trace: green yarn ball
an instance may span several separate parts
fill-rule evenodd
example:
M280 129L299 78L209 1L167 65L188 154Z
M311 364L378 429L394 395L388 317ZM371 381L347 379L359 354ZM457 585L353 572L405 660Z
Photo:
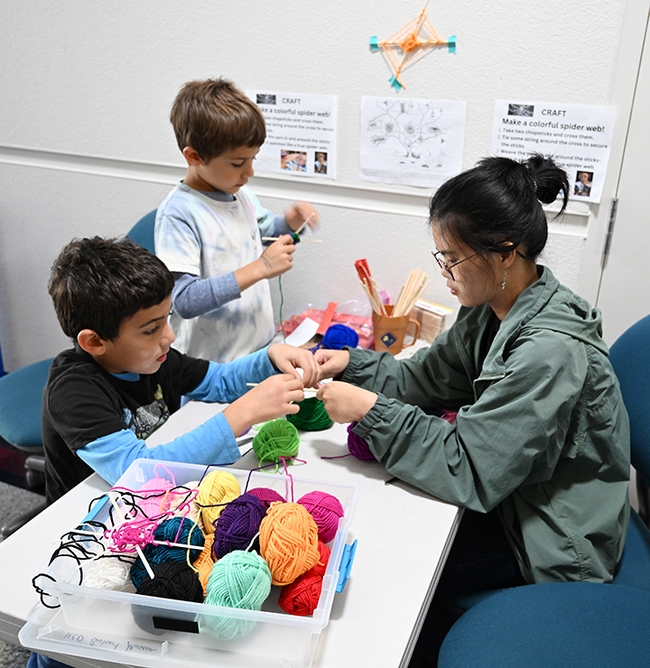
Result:
M323 402L319 399L315 397L309 397L300 402L296 402L300 409L299 413L287 415L286 419L298 429L305 431L318 431L327 429L332 426L333 422L327 413Z
M300 438L297 430L294 425L283 419L277 419L263 424L252 441L252 447L260 462L278 462L282 458L291 458L297 456Z

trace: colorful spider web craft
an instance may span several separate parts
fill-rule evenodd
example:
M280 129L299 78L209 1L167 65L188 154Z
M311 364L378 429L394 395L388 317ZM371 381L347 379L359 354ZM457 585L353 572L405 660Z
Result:
M388 39L380 42L376 36L370 37L370 47L373 52L382 50L393 72L393 76L388 81L397 92L406 87L401 78L402 70L415 62L428 53L432 48L447 45L450 53L456 53L456 35L451 36L445 41L440 38L426 14L427 4L417 17L408 23Z

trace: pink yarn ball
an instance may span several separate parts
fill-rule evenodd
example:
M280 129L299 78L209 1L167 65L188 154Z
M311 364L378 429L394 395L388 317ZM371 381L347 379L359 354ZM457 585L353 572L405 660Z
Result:
M375 459L375 458L365 440L352 431L356 423L354 422L349 424L347 428L348 436L348 448L350 453L358 459L370 461Z
M297 502L305 508L312 516L318 528L318 536L321 541L325 543L329 542L335 537L340 518L344 516L344 510L342 505L338 499L332 495L325 492L317 491L312 491L301 497Z

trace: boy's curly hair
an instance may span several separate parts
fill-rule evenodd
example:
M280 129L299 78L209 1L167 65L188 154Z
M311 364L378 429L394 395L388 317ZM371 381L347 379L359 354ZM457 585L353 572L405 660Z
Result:
M171 294L174 283L173 276L161 260L129 239L105 239L97 236L92 238L76 239L64 247L52 265L48 289L60 324L65 334L74 340L83 329L93 330L102 339L112 341L117 338L123 321L143 309L151 308L162 302Z
M229 150L244 146L251 147L260 147L266 139L266 130L264 118L258 107L230 81L220 78L214 79L191 81L183 85L173 103L170 118L180 150L189 147L193 148L205 163Z

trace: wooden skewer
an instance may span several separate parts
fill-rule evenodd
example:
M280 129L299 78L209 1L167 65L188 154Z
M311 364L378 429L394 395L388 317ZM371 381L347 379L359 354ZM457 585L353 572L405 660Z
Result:
M296 230L296 234L300 234L302 231L313 217L314 217L315 213L314 211L313 213L308 216L300 227Z
M300 242L316 243L320 243L324 242L322 240L310 239L301 239ZM275 241L279 239L281 237L262 237L262 241Z

